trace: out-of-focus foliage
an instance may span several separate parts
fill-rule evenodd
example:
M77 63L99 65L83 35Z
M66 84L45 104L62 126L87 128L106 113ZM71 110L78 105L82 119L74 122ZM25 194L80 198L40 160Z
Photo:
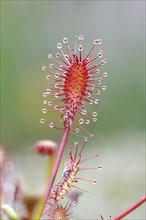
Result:
M98 123L90 128L98 135L99 133L110 134L114 134L118 131L127 129L142 130L144 127L144 32L144 1L90 1L92 2L83 1L2 1L1 6L1 31L2 55L1 60L2 70L1 74L2 92L1 108L2 112L2 140L9 148L20 147L27 143L40 138L47 138L50 136L56 139L56 132L41 125L39 121L42 116L41 110L43 101L42 94L45 87L45 76L41 69L41 66L50 64L47 56L49 52L55 54L57 50L56 45L64 36L68 37L70 42L73 43L75 34L83 33L85 38L84 43L84 51L88 52L95 38L102 38L104 50L104 55L107 59L107 63L102 70L108 72L108 78L104 81L107 86L107 90L100 98L101 102L98 108ZM48 115L48 119L56 116L54 115Z

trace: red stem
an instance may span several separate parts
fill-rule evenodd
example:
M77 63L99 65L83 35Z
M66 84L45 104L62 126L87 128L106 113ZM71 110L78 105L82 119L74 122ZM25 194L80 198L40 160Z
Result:
M119 220L123 218L124 217L137 208L141 205L146 201L146 196L143 197L137 202L127 209L125 210L120 214L113 218L111 219L115 220Z
M59 150L54 164L52 172L51 177L48 184L47 189L45 201L43 206L42 211L43 212L45 206L49 196L54 183L54 181L56 177L57 173L62 157L64 150L67 140L70 129L70 126L66 127L65 127L63 135L61 141Z

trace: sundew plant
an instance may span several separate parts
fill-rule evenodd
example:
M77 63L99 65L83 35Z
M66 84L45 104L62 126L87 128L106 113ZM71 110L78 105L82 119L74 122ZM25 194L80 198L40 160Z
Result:
M106 90L106 81L107 73L104 71L106 60L103 55L102 39L95 39L91 48L87 53L83 43L84 39L83 34L75 36L74 46L70 46L68 40L65 36L62 43L57 43L57 47L58 51L55 55L50 53L48 56L49 60L49 65L42 66L42 70L45 74L46 79L45 88L43 95L43 103L41 123L49 127L48 129L55 129L55 132L62 132L62 136L59 148L55 142L48 140L37 141L32 150L39 155L48 155L47 180L46 188L40 197L33 198L25 195L21 187L21 182L17 180L11 182L8 175L13 168L13 163L3 149L1 152L0 166L1 168L0 198L1 204L1 220L9 219L12 220L65 220L74 219L75 207L78 208L78 198L88 192L88 188L81 188L78 182L83 181L87 184L96 184L98 180L90 178L90 170L100 170L102 165L96 164L98 153L89 157L85 157L84 153L89 144L87 140L94 138L93 134L89 132L88 128L91 122L97 122L97 107L99 103L100 93ZM122 219L146 201L145 196L133 204L116 216L108 216L112 220L118 220ZM60 179L56 183L56 178L64 153L65 147L68 152L68 158L65 163ZM51 114L60 113L60 118L55 121L50 120ZM96 219L104 220L104 212ZM86 178L82 178L81 173L83 172L88 174ZM11 189L10 193L5 186L9 184ZM90 161L91 166L86 166L86 161ZM85 56L82 50L85 50Z

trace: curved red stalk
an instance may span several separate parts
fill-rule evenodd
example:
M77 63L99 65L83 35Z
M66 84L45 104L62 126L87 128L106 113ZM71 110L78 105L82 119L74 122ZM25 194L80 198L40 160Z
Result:
M61 161L64 150L67 140L70 128L70 126L66 127L65 127L64 131L60 145L60 147L55 161L51 177L48 184L47 189L45 200L44 205L42 211L42 213L45 206L51 191L55 178L57 174L58 169Z
M128 208L118 215L111 220L119 220L123 218L129 214L131 212L137 208L145 202L146 202L146 196L143 197L138 201Z

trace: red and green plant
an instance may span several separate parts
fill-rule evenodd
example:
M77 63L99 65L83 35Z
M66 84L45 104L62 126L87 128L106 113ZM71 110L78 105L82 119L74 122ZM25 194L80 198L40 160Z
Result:
M45 107L41 110L46 116L39 121L43 124L49 125L50 128L55 128L62 131L62 136L59 148L58 150L56 143L52 141L39 141L34 145L33 150L40 155L48 155L49 159L49 162L47 170L47 184L43 194L39 197L30 197L24 193L21 187L21 183L16 179L13 183L9 183L9 172L8 167L11 162L4 151L1 151L1 158L0 163L2 172L1 173L0 197L1 203L1 219L7 218L13 220L21 219L22 220L28 219L37 220L41 219L60 220L70 219L74 206L77 202L79 197L82 193L87 191L78 187L78 181L87 181L96 184L96 180L85 179L78 176L79 172L83 170L87 170L100 169L100 166L83 168L81 164L85 161L97 157L97 155L84 159L83 152L88 141L88 139L93 137L93 133L91 135L86 127L91 121L96 122L97 120L97 111L90 111L90 105L98 106L100 91L106 90L106 86L102 84L102 80L107 77L107 73L102 71L101 67L106 63L106 59L102 59L103 48L99 47L99 52L95 55L97 47L101 45L101 39L95 39L92 47L88 54L84 57L83 54L83 35L77 36L76 34L75 39L75 44L73 48L69 47L68 40L66 37L62 40L65 48L65 53L61 43L56 44L60 52L56 54L55 58L51 53L47 56L52 62L49 67L43 66L42 69L46 74L47 81L45 90L43 94L44 99L43 103ZM55 184L56 175L59 169L63 154L70 134L78 134L80 133L84 134L84 143L81 148L75 139L75 146L69 148L69 160L65 163L61 178L57 184ZM119 220L123 218L139 206L146 201L146 196L139 200L139 201L123 212L115 217L111 217L112 220ZM53 121L48 120L48 112L53 114L53 112L60 112L61 116L61 120ZM5 187L6 183L11 184L13 189L9 195ZM68 201L64 206L61 202L67 194ZM71 192L72 188L74 188L75 192ZM102 215L100 218L105 219Z

